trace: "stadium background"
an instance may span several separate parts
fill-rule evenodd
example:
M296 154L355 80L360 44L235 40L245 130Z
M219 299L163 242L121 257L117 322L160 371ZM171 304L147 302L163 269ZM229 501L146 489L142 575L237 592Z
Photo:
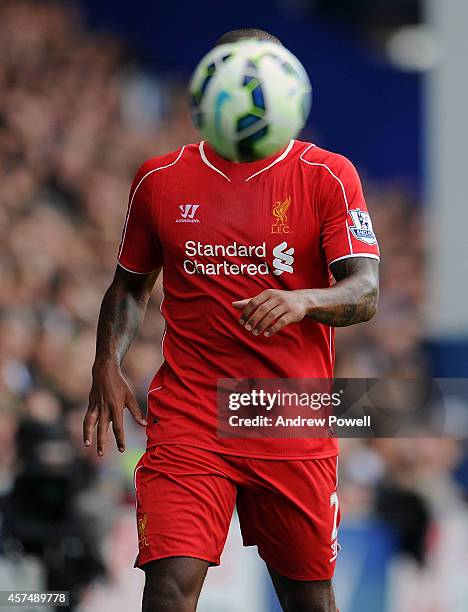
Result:
M465 376L468 330L466 296L450 294L466 264L462 221L465 217L462 185L467 129L462 110L468 106L467 84L456 77L463 68L462 30L468 25L468 15L462 0L428 0L425 7L415 0L295 1L217 3L210 1L168 3L100 1L64 2L1 0L0 15L0 589L70 588L75 610L138 610L143 575L130 567L135 553L132 470L144 447L144 435L127 420L127 453L122 457L111 448L102 461L81 447L81 423L89 389L98 306L113 272L131 178L141 161L197 139L188 116L184 83L197 61L223 31L249 24L272 30L306 64L314 87L314 104L304 137L351 157L361 172L382 250L381 304L375 321L337 333L337 375L353 377ZM468 459L466 443L452 439L421 438L368 441L344 440L340 462L340 495L343 518L336 586L341 612L460 612L468 610L467 562L468 538ZM252 550L242 550L234 529L221 568L210 570L200 612L269 612L277 609L264 569ZM143 328L125 360L125 372L142 406L150 377L161 362L159 342L164 327L158 308L161 293L159 287L150 304ZM446 74L447 58L453 70Z

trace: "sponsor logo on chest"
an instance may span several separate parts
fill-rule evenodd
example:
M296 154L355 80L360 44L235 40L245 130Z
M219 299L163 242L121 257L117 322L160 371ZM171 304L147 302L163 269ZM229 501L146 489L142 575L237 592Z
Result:
M273 274L277 276L281 275L284 272L293 273L294 256L294 248L288 246L287 242L283 242L273 248L273 257L274 255L273 264Z
M283 241L270 249L265 242L254 245L248 245L237 242L233 242L229 244L215 244L190 240L185 242L183 268L185 272L190 275L197 274L211 276L230 275L245 275L252 276L273 274L278 277L284 273L292 274L294 270L294 247L289 246L287 242ZM269 261L273 261L270 266Z
M266 241L254 244L247 244L235 241L225 244L216 244L209 242L193 240L187 240L184 244L184 260L182 264L185 273L189 275L197 274L210 276L231 275L246 275L251 276L272 274L276 276L294 273L295 251L294 247L284 240L272 246L267 245ZM291 197L287 196L284 200L276 201L273 206L271 212L273 219L271 226L271 234L289 234L291 230L288 220L288 214L291 204ZM200 223L198 216L200 204L179 204L175 223Z

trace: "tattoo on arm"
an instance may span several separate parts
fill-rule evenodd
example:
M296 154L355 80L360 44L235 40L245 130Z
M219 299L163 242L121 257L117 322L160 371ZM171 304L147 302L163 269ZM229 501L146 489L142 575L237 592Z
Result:
M96 346L96 361L115 361L120 365L137 332L143 320L150 295L156 281L158 272L146 275L135 275L118 268L112 284L106 292L101 306L98 324Z
M316 321L332 326L347 326L370 320L375 314L378 301L378 262L374 259L362 257L357 257L340 260L331 265L331 270L336 282L332 287L314 291L314 306L310 309L309 316Z

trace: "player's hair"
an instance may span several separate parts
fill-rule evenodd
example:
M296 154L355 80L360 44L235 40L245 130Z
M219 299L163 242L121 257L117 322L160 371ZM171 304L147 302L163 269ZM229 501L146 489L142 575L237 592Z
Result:
M216 42L216 46L224 44L234 43L241 40L250 39L262 41L268 41L282 44L278 38L272 34L264 30L256 28L241 28L239 29L231 30L221 36Z

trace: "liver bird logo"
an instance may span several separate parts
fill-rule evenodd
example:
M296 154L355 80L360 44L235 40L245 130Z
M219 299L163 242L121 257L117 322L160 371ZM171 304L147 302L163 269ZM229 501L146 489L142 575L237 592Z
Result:
M275 202L275 207L274 205L272 213L276 220L276 225L284 225L287 221L287 212L290 206L291 202L291 197L287 197L283 202L279 201Z
M291 204L291 197L289 196L283 201L276 201L274 207L273 205L272 214L276 221L272 227L272 233L288 233L289 228L290 227L286 225L288 220L287 212Z
M146 526L148 518L147 514L146 513L138 519L139 544L145 546L149 546L149 543L146 534Z

